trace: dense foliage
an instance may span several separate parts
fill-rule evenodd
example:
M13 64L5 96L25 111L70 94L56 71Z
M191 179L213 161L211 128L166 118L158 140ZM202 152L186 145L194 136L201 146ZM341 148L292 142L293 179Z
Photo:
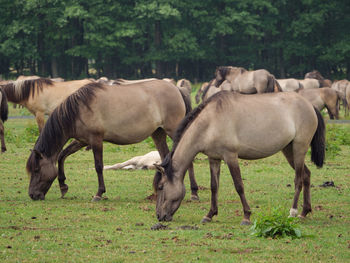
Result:
M281 237L285 237L289 236L293 238L301 238L301 232L296 222L296 218L289 217L284 213L284 209L280 207L278 208L273 208L269 214L265 215L260 214L256 220L251 228L252 234L258 237L270 237L274 238Z
M236 65L251 69L265 68L279 77L303 77L306 72L317 69L327 78L350 78L350 36L348 28L350 21L350 6L347 0L324 1L320 0L299 0L295 1L277 0L204 0L179 1L159 0L112 1L108 0L64 0L0 0L0 73L7 78L12 69L18 74L32 74L70 79L91 76L95 77L106 76L110 78L140 78L152 76L163 77L185 77L191 80L207 80L211 78L217 65Z

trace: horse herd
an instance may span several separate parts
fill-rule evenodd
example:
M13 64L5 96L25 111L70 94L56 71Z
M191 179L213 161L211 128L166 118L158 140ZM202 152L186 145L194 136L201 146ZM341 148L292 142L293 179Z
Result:
M63 198L69 189L65 181L64 163L66 158L83 147L90 146L93 153L98 181L98 188L93 200L98 202L106 191L103 176L103 141L121 145L138 143L151 136L159 153L162 164L154 163L157 171L154 177L153 184L156 194L156 212L158 220L171 221L185 195L184 178L188 169L191 187L191 199L198 199L198 187L195 179L192 162L196 155L201 152L208 156L211 176L211 208L201 222L209 222L218 211L217 201L221 159L228 165L236 189L242 203L244 216L241 224L249 224L251 211L244 193L244 188L238 163L238 158L253 160L267 157L282 151L288 162L295 171L295 194L290 212L290 216L297 216L298 201L301 190L303 190L303 208L300 216L305 217L311 210L310 183L310 171L303 160L311 144L311 159L319 168L323 165L325 153L325 124L319 109L326 107L331 117L338 117L338 99L345 101L350 95L350 83L345 81L336 82L330 87L320 88L321 83L331 84L316 71L311 72L312 82L316 81L318 85L317 89L308 88L307 84L297 81L295 92L284 92L291 81L281 81L265 70L250 71L235 67L220 67L216 70L215 78L197 92L196 99L202 98L202 103L192 111L191 104L191 84L186 80L181 80L177 84L168 79L149 79L130 81L121 79L111 82L106 79L95 80L57 81L43 78L25 79L0 85L1 116L0 129L2 152L6 150L4 138L3 123L7 118L8 110L7 101L23 105L34 115L40 130L40 134L28 159L26 169L30 176L29 195L33 200L43 200L57 176ZM173 147L170 152L166 141L167 136L173 139ZM63 148L70 138L74 139L64 150ZM50 115L44 126L44 119L45 114Z

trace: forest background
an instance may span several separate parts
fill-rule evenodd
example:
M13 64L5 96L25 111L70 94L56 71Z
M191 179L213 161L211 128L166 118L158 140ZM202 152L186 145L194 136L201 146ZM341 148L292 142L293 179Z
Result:
M0 73L4 79L22 74L73 79L88 77L129 78L163 77L174 78L187 78L194 82L207 81L212 78L216 67L222 65L242 66L248 69L266 68L278 78L303 78L304 74L314 69L319 70L324 77L332 79L350 78L350 2L346 0L297 0L293 1L281 0L160 0L120 0L116 1L106 0L0 0Z

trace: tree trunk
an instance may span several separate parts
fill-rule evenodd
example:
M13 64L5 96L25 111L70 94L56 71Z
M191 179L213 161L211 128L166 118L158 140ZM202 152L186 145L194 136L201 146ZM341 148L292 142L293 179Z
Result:
M159 20L155 21L155 32L154 39L155 47L157 52L160 52L161 48L162 41L161 34L161 24ZM163 76L163 62L157 59L155 62L156 66L156 76L160 78L161 77Z

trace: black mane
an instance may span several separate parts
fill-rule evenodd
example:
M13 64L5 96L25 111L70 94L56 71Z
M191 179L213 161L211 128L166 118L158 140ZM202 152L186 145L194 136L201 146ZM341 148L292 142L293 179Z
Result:
M37 94L42 91L44 86L51 86L53 85L53 81L49 79L45 78L38 78L40 79L36 79L28 80L18 81L4 85L2 87L7 96L8 100L12 102L17 103L28 100L30 96L34 97L36 92Z
M52 113L45 125L34 147L34 149L42 153L44 156L49 157L61 150L64 144L69 138L73 137L76 131L75 128L75 123L80 117L80 108L83 104L85 106L90 110L91 110L89 106L91 102L96 95L96 91L104 88L103 84L99 83L91 83L84 86L71 95L59 106Z
M188 114L185 117L181 122L176 131L173 142L173 146L171 152L169 152L162 162L161 166L165 169L165 173L169 181L173 181L172 157L181 138L186 130L193 122L199 115L206 106L207 104L216 99L223 96L223 94L227 93L229 91L222 91L224 92L219 92L210 97L209 99L202 103ZM160 182L162 174L159 172L157 172L154 178L153 185L155 190L156 190L159 182Z
M230 72L231 68L232 67L226 66L221 66L217 68L215 75L217 76L218 72L221 76L221 79L220 80L216 79L216 81L215 86L218 87L223 83L226 79L227 74Z

